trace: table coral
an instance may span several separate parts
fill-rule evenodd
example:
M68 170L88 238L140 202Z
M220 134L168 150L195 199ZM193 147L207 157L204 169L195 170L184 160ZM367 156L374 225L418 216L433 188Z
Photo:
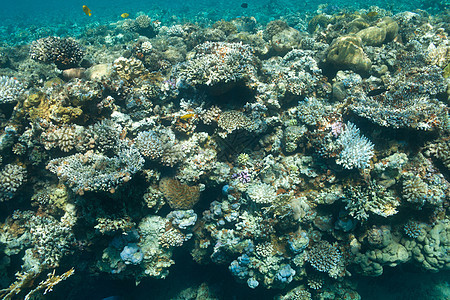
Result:
M118 185L131 179L131 176L142 168L144 161L135 147L119 151L116 156L111 158L102 154L98 154L91 152L87 152L83 154L78 153L70 156L51 160L46 167L53 173L54 173L74 191L79 194L83 194L88 191L107 191L114 193L115 189Z

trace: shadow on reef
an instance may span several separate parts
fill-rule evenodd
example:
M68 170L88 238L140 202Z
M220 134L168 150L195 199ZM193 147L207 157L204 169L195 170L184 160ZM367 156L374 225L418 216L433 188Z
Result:
M450 276L450 272L446 271L439 273L429 274L425 274L412 265L406 265L402 268L394 268L390 269L386 268L385 272L382 276L373 278L361 277L358 280L358 291L362 299L370 300L373 299L397 300L410 299L449 299L450 295L449 280Z
M136 286L134 280L116 280L110 279L105 276L96 277L90 276L88 272L84 274L80 272L73 279L71 286L57 286L52 293L48 294L48 300L59 299L86 299L99 300L110 297L117 297L113 300L156 299L195 299L197 293L197 299L206 299L199 295L202 291L205 295L220 297L217 299L272 299L277 293L277 291L268 291L262 288L254 290L250 289L244 285L237 283L225 266L209 265L200 265L193 262L189 254L182 251L177 251L174 255L177 262L171 269L170 275L164 280L148 279L143 280Z

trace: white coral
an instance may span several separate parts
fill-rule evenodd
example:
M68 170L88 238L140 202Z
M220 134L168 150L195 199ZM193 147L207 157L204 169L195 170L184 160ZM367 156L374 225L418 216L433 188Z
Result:
M259 184L254 184L249 186L247 190L247 193L251 200L256 203L265 204L269 204L273 202L275 200L276 196L276 192L274 188L270 185L263 183L257 183Z
M371 158L373 157L374 153L374 145L365 137L361 135L359 130L352 122L348 122L344 130L338 138L337 143L343 148L339 155L339 158L336 160L337 164L342 165L344 168L349 169L357 168L362 169L367 167Z
M6 76L0 76L0 103L10 103L16 101L19 96L23 93L23 89L22 85L18 80L14 78L10 78Z

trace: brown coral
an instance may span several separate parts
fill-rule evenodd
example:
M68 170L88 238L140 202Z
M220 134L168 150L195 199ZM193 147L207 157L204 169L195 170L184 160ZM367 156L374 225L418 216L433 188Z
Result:
M198 202L200 195L200 190L199 186L190 186L186 184L183 184L178 180L174 178L168 178L166 177L161 180L159 184L159 188L165 197L167 202L172 209L190 209Z

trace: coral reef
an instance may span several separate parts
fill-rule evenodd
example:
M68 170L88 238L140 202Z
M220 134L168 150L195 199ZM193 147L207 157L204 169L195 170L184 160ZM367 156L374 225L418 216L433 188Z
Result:
M36 61L47 63L53 63L60 69L68 69L77 66L83 57L84 53L79 44L73 38L62 38L54 36L51 36L46 38L42 38L33 42L30 48L30 58Z
M6 76L0 76L0 104L13 102L18 101L18 99L23 93L24 92L22 84L16 79L14 78L10 78Z
M180 182L180 181L174 178L162 178L159 184L159 188L163 194L167 202L172 209L191 209L198 201L200 197L200 186L189 186Z
M337 164L341 165L347 169L358 168L365 168L374 154L373 150L374 146L368 139L360 135L359 130L355 125L349 122L338 136L337 143L342 149L339 154L339 158L336 160Z
M172 72L177 75L178 80L182 80L186 84L193 86L204 85L214 87L215 93L223 93L228 90L235 84L241 82L249 85L256 81L256 77L258 70L258 60L252 53L251 47L240 43L208 42L197 46L193 50L192 58L177 66Z
M26 170L23 166L15 164L7 164L2 170L0 174L0 201L4 201L9 200L13 197L16 192L26 179Z
M70 298L87 298L76 294L84 277L141 282L164 285L174 264L178 266L176 277L188 267L208 272L223 270L238 283L221 295L214 285L198 282L163 297L184 299L251 298L278 294L275 299L361 299L357 282L363 276L381 276L387 266L395 276L398 266L414 264L425 272L449 271L450 128L449 107L450 46L448 16L425 7L410 12L400 5L394 12L373 6L359 9L307 2L303 11L272 2L257 8L254 3L223 10L206 9L195 14L190 2L178 9L156 7L128 12L114 19L93 10L93 17L69 26L72 19L65 15L65 28L48 24L22 30L20 22L0 26L0 185L0 298L40 297L58 285L70 286ZM202 282L204 274L193 272Z
M117 155L111 158L102 154L97 154L89 151L84 154L79 153L66 157L50 160L46 168L56 174L61 180L69 185L73 191L79 194L83 194L88 191L107 191L114 193L117 186L122 183L130 180L132 175L141 169L144 161L136 148L129 148L118 151Z

